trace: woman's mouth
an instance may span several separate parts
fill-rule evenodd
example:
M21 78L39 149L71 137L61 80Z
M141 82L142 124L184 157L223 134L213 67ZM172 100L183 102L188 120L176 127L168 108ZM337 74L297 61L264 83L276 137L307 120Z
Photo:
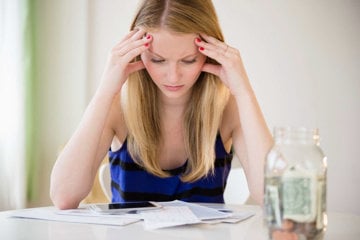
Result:
M178 85L174 86L170 85L164 85L165 88L169 91L178 91L185 85Z

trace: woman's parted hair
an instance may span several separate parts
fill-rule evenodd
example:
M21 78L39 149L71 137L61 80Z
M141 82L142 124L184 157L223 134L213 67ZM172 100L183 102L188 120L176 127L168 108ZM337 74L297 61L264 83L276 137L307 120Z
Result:
M208 73L202 72L193 87L191 98L186 109L184 123L184 142L189 159L185 171L182 176L183 181L194 181L213 172L215 155L214 146L222 117L222 113L229 97L229 91L217 76ZM124 117L128 130L127 142L129 151L134 161L151 173L161 177L166 177L170 175L161 168L157 160L160 152L159 148L161 140L160 116L158 106L158 90L145 69L130 75L122 92L122 104ZM178 33L204 33L223 41L223 37L214 7L211 0L144 0L140 5L139 9L131 26L131 30L140 27L148 30L161 28ZM217 64L215 60L207 58L207 62Z

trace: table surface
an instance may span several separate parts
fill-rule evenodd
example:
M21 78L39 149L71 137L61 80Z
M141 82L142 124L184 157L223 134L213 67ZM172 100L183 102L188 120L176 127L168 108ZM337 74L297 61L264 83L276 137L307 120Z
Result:
M148 231L144 229L143 222L139 222L125 226L116 226L89 224L68 223L42 220L15 218L8 217L17 210L0 212L0 239L34 239L38 240L47 239L54 240L52 239L80 240L85 239L89 240L96 239L106 240L117 239L147 239L151 240L172 239L176 240L184 239L189 240L193 239L200 240L204 239L209 240L214 239L218 240L245 239L255 239L257 240L268 239L267 233L267 229L264 224L262 212L261 208L257 206L245 205L227 205L225 206L235 210L250 210L256 212L256 215L242 222L233 224L228 223L212 224L202 224L177 227ZM342 239L351 240L360 239L360 216L352 214L335 213L331 212L328 215L328 225L324 239L329 240L337 240Z

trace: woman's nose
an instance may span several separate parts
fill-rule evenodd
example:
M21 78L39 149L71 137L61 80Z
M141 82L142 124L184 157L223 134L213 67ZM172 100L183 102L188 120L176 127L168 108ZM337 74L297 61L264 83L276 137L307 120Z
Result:
M169 64L168 75L168 81L171 83L175 83L179 81L180 77L180 72L179 68L177 64Z

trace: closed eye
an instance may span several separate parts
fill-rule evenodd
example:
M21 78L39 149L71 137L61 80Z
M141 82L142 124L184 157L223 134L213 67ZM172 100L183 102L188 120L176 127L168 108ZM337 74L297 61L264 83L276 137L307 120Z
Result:
M191 60L182 60L183 63L188 64L192 64L196 62L196 58L195 58Z
M166 60L160 59L151 59L151 62L156 63L162 63Z

